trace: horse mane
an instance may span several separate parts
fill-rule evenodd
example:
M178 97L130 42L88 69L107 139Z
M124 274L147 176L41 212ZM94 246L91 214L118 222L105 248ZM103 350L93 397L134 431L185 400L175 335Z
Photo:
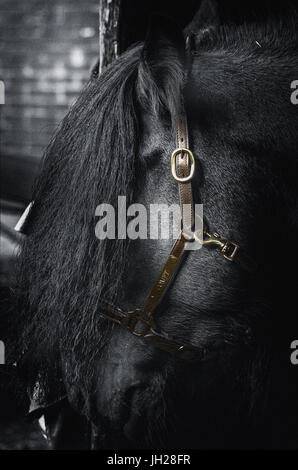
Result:
M239 24L233 23L225 23L214 26L216 27L211 26L200 32L193 31L193 34L198 38L200 53L206 51L210 52L227 50L232 51L236 50L239 52L244 51L257 52L256 43L258 42L257 46L261 49L266 46L270 46L270 53L280 54L283 50L295 49L296 52L298 37L297 23L298 19L298 8L292 5L285 5L282 17L277 17L269 13L265 20L254 19L250 22L244 22ZM192 29L190 24L188 31Z
M27 228L27 236L22 245L16 271L15 294L17 301L17 314L14 320L19 342L16 349L26 352L22 362L28 362L33 380L37 370L53 370L55 358L59 363L59 350L77 351L81 361L87 346L89 357L95 353L94 342L98 345L100 336L103 332L102 321L98 316L99 302L102 296L114 302L121 296L123 275L125 270L128 246L127 240L98 240L95 235L95 208L103 202L116 206L118 195L126 195L128 205L132 201L136 174L140 131L138 110L147 104L148 109L152 106L157 113L168 104L169 110L163 109L169 116L175 114L175 85L164 88L161 96L141 55L142 45L136 45L109 66L99 78L92 77L60 125L45 152L41 171L34 188L33 195L34 204L30 213Z

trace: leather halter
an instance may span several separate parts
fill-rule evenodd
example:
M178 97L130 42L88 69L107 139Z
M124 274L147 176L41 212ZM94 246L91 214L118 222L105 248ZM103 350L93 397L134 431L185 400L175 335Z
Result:
M192 182L195 170L195 159L189 148L188 130L185 112L177 124L176 148L171 157L171 168L172 176L178 183L182 220L181 234L175 242L169 255L142 308L126 312L106 301L101 300L100 309L101 314L115 322L135 336L147 341L155 347L164 350L178 358L189 361L203 360L207 352L205 348L200 347L189 344L183 344L164 332L159 330L155 323L153 315L174 278L185 252L186 243L194 243L200 238L203 246L213 245L219 249L223 257L230 262L235 262L248 271L255 271L256 265L234 241L222 239L218 233L210 234L204 228L203 233L199 234L193 231L194 219Z
M202 360L206 355L207 349L189 344L183 344L164 332L159 330L155 323L153 315L155 311L173 280L184 255L186 244L199 242L202 246L215 246L226 260L236 263L244 269L251 272L255 271L256 264L237 243L220 237L219 233L209 233L202 223L203 229L199 230L200 233L194 231L194 218L192 182L195 171L195 159L189 148L188 128L185 112L177 123L176 142L177 149L171 155L171 174L178 184L181 212L182 225L180 235L175 242L167 259L142 308L137 308L132 311L124 311L104 300L100 299L100 314L120 325L134 336L145 340L157 348L164 350L178 358L190 361ZM14 229L25 234L25 228L30 211L34 203L32 201Z

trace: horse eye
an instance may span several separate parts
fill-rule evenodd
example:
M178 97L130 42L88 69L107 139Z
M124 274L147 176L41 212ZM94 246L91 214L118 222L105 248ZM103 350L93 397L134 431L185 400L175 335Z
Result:
M146 164L147 168L153 168L159 164L161 160L163 152L162 149L159 149L155 150L146 156L144 156L144 160Z

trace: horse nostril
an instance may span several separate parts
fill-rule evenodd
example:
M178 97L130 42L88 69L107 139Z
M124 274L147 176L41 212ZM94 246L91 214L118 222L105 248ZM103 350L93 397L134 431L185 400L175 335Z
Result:
M104 419L109 428L117 432L123 432L124 425L131 419L131 415L138 412L135 405L135 398L138 394L140 387L139 385L133 385L123 390L119 389L114 389L112 393L106 396L99 394L98 409L100 419Z
M142 401L143 394L144 388L140 387L132 387L129 391L129 397L130 409L122 429L125 437L129 441L137 441L141 440L146 428L146 407Z
M138 411L136 407L135 399L138 395L141 388L140 386L134 385L136 386L132 386L125 392L124 397L124 405L126 406L127 412L127 421L126 419L124 423L125 425L131 415L132 414L137 413Z

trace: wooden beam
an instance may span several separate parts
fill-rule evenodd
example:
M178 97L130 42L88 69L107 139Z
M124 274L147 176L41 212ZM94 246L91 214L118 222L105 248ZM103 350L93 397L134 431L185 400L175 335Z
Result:
M99 0L99 73L101 73L105 67L115 59L118 55L118 43L117 36L119 17L121 0Z

